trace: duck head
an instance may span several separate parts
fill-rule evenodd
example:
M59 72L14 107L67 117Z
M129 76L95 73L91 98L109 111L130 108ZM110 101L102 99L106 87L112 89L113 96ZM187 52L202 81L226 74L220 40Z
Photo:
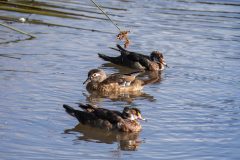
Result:
M102 70L98 69L93 69L88 72L88 77L83 83L83 84L91 82L101 82L107 78L107 77L106 73Z
M131 120L145 120L141 115L141 111L139 109L135 108L133 108L125 107L122 114L123 116L123 118Z
M150 56L150 58L151 60L161 64L163 68L164 66L167 67L168 67L167 63L166 63L162 53L158 51L153 51Z

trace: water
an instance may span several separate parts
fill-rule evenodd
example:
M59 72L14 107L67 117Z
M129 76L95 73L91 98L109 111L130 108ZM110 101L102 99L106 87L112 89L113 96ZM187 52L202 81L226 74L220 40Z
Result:
M162 73L160 82L146 86L140 95L118 99L114 98L101 98L91 97L82 84L86 77L89 69L101 67L108 73L127 71L119 67L107 65L97 57L98 52L114 55L118 53L108 48L115 46L117 42L115 38L117 31L112 24L107 21L86 18L78 20L32 14L30 18L53 23L99 30L113 33L92 32L67 28L33 24L13 23L11 25L36 35L36 39L28 40L22 35L1 27L0 62L0 142L0 158L8 160L23 159L131 159L239 159L240 137L240 80L239 46L240 38L240 1L209 1L205 0L197 1L189 0L153 1L112 1L108 0L100 3L104 5L128 10L104 9L113 14L112 18L118 21L119 26L131 30L130 39L132 43L128 49L148 54L151 50L162 50L169 67ZM143 116L149 120L142 123L143 129L139 134L131 135L111 133L103 133L98 130L79 125L75 119L67 115L62 107L64 103L76 107L78 102L87 103L91 101L107 108L122 110L124 106L134 106L141 109ZM60 2L66 7L78 8L86 5L91 5L90 1L79 2L73 1L67 3L64 0ZM26 17L28 14L5 11L1 10L1 15L9 15L17 17ZM88 10L97 11L93 8L85 6ZM50 4L57 4L53 1L44 1Z

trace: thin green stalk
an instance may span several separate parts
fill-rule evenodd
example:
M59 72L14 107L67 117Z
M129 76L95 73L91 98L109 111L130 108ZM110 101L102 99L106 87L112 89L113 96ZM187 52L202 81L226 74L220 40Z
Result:
M94 0L90 0L93 2L91 3L95 3L94 4L106 17L116 26L119 31L121 31L121 30L113 21L101 8Z
M0 23L0 25L13 30L20 33L27 35L33 38L37 38L36 37L26 32L22 31L18 29L2 23Z

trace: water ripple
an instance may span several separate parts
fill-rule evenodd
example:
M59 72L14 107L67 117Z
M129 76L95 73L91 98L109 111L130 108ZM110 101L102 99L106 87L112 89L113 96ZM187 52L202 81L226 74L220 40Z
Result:
M82 83L86 78L88 70L95 68L103 68L107 73L122 72L126 73L128 69L106 64L98 58L97 53L105 53L113 56L119 54L108 48L116 46L114 26L107 21L95 20L90 19L78 20L56 17L45 16L34 14L29 17L37 21L55 23L107 31L114 34L107 34L99 32L91 32L58 26L48 26L35 23L31 24L14 21L9 24L35 34L39 38L25 40L22 36L5 29L1 29L0 48L1 55L0 60L0 137L1 141L0 150L2 159L75 159L80 157L86 159L197 159L239 159L240 112L239 49L239 22L240 14L239 9L240 3L234 0L228 1L222 0L217 2L206 0L196 1L192 0L148 1L111 1L98 2L105 6L105 10L118 22L120 27L124 26L132 31L129 36L132 43L128 49L148 54L153 50L159 50L163 52L165 59L170 67L161 73L161 81L145 86L144 90L134 95L102 96L89 94ZM91 102L110 109L122 110L125 106L132 107L138 107L147 121L142 123L143 129L138 135L133 136L117 134L108 134L78 124L77 120L67 115L62 107L63 103L75 106L79 103L88 103ZM58 1L52 0L48 2L42 1L34 1L34 3L43 6L49 5L53 10L55 5L60 11L71 11L75 13L82 9L92 12L91 16L99 15L97 10L90 2L68 1L64 0ZM5 11L0 11L2 16L24 17L28 14Z

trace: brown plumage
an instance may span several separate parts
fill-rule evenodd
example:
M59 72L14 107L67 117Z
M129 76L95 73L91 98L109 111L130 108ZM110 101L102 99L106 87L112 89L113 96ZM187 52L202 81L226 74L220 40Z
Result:
M80 123L92 126L109 130L115 130L123 132L136 132L140 131L142 127L141 126L138 120L140 119L144 120L141 115L141 113L139 109L135 108L131 108L125 107L122 112L101 108L87 104L87 105L80 104L79 107L83 109L83 111L77 110L65 104L62 106L65 108L66 112L70 114L72 116L77 118Z
M93 69L89 71L87 80L82 84L88 83L86 87L89 92L96 91L103 93L123 93L142 90L144 86L146 84L154 82L158 77L148 80L141 80L136 78L136 77L140 72L135 72L128 74L112 74L107 76L105 72L103 70L97 69Z

